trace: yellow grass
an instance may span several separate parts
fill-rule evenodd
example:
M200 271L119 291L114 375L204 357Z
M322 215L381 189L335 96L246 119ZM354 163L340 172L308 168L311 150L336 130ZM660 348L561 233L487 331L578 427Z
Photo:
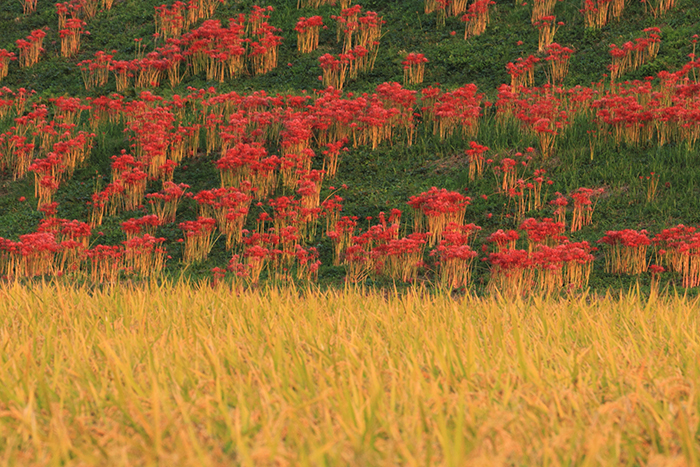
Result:
M0 465L168 465L355 465L697 465L699 457L697 438L700 339L697 300L654 297L647 302L633 294L616 297L518 301L456 299L411 293L398 297L358 291L318 293L273 290L238 293L224 287L181 285L107 288L96 292L58 285L20 286L0 285Z

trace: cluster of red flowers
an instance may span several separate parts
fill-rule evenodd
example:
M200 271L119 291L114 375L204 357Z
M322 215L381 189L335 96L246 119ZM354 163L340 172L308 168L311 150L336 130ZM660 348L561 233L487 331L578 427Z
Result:
M478 133L479 125L479 119L482 113L482 106L489 106L489 102L484 102L484 94L478 92L476 84L468 84L453 91L444 92L438 88L429 87L423 90L422 99L423 120L427 126L432 126L433 134L438 135L443 139L452 136L456 128L460 128L463 137L473 137Z
M441 240L443 233L449 224L455 224L460 225L463 223L467 207L470 203L472 199L457 192L432 187L429 191L411 197L408 203L413 209L415 222L414 229L417 232L427 232L430 234L429 239L429 244L433 245Z
M624 0L584 0L583 7L580 11L584 17L585 26L588 28L594 28L599 29L605 26L611 18L619 18L624 7Z
M566 242L555 246L538 245L536 249L531 252L509 248L489 254L488 260L491 265L491 278L490 287L503 293L514 294L522 294L531 290L540 290L546 293L551 293L562 288L568 289L581 288L587 285L594 257L591 253L594 249L586 242Z
M318 49L319 37L321 29L326 27L323 24L323 18L320 16L312 16L310 17L300 17L295 27L295 31L297 32L297 49L302 53L308 53Z
M35 232L23 235L16 241L0 238L0 274L7 278L31 277L49 275L60 276L66 274L87 274L93 282L115 281L121 271L133 272L145 277L158 272L163 269L166 251L160 245L166 239L156 238L149 234L141 236L134 235L121 246L98 245L92 248L87 248L92 232L89 224L76 220L63 219L55 217L57 202L42 209L46 216L40 223ZM140 231L140 227L157 225L157 219L147 218L135 219L121 224L126 232Z
M606 268L607 272L615 274L639 274L647 271L647 262L646 255L648 246L652 243L647 234L646 230L638 231L630 229L625 229L618 231L607 231L605 236L597 242L608 245L606 252Z
M5 49L0 49L0 81L8 75L10 62L17 60L16 56L13 52L9 52Z
M490 6L494 5L497 3L492 0L476 0L470 4L465 14L460 18L465 24L465 33L464 37L465 41L469 37L480 35L486 30L486 28L490 21Z
M650 61L655 58L660 47L660 30L657 26L644 29L645 37L636 38L634 42L628 40L620 49L616 44L611 44L609 52L612 58L612 63L609 68L610 70L611 83L614 85L618 78L629 70L635 70L645 63Z
M39 57L44 50L43 47L43 40L47 33L43 30L39 29L31 32L29 36L25 39L17 39L16 44L19 50L19 62L21 67L30 67L37 63L38 63Z
M214 236L216 223L215 219L200 216L194 221L186 221L177 225L184 232L184 243L183 262L188 263L197 262L205 260L210 252L214 242Z
M404 71L404 86L409 85L422 84L424 77L425 63L428 63L428 59L421 53L409 53L402 63Z
M682 274L682 283L683 287L695 287L700 285L700 235L695 227L688 227L681 224L676 227L665 229L653 238L653 242L657 250L657 258L661 260L670 270Z
M78 18L71 18L66 21L65 28L59 30L59 34L61 41L61 56L66 57L70 57L75 55L79 52L81 39L81 36L91 34L84 29L87 24L86 22Z

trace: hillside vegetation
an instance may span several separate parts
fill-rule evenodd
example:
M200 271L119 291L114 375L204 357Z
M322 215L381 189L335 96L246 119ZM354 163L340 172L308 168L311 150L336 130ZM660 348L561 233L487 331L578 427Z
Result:
M59 4L15 0L0 5L3 43L0 157L0 273L7 277L60 276L98 282L156 274L205 276L241 284L297 278L336 286L346 280L379 284L426 282L449 289L510 290L535 287L547 291L625 287L638 279L646 288L666 284L691 288L700 284L700 238L692 227L700 221L700 206L695 144L698 134L698 63L694 56L700 6L691 0L659 1L470 2L455 16L461 2L361 1L355 6L272 1L258 5L248 1L190 2L80 0ZM320 19L298 27L299 20L316 16ZM296 27L306 30L298 43Z

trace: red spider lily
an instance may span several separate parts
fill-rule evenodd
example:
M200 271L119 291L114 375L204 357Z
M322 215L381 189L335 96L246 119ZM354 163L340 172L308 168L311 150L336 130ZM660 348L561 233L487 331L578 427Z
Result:
M187 264L206 260L215 240L214 236L216 223L215 219L204 217L198 217L196 221L186 221L177 225L184 232L184 241L185 245L183 255L183 262Z
M165 240L165 238L157 238L147 233L140 237L135 237L128 241L122 242L124 246L124 264L127 270L135 274L145 277L159 274L165 266L165 260L166 250L160 246Z
M98 191L93 194L91 203L92 209L90 220L90 224L93 228L96 226L101 225L108 203L111 207L111 211L110 214L114 215L121 206L121 202L124 191L124 187L119 183L109 183L103 191Z
M327 53L319 57L319 63L323 73L322 78L323 85L327 87L332 87L339 90L342 90L348 71L351 59L355 59L352 55L344 54L340 54L337 58L330 54Z
M120 193L116 192L112 200L119 205L123 202L123 209L130 211L137 209L144 201L148 174L142 170L143 163L135 160L135 158L122 150L121 156L112 156L112 183L118 184L123 187L123 197Z
M108 82L110 67L114 56L103 51L99 51L95 53L95 60L90 59L82 61L78 63L86 90L93 89L91 88L105 86Z
M85 251L84 255L88 260L90 280L94 283L100 283L107 282L112 283L116 281L123 264L124 252L124 248L121 246L96 245L96 246Z
M315 220L321 212L319 208L320 204L320 193L324 172L319 170L314 169L303 175L297 183L297 188L296 192L300 197L300 209L302 214L299 219L300 224L304 235L309 234L312 239L315 234Z
M216 163L216 165L220 172L221 180L223 187L239 186L242 182L250 180L253 167L267 156L267 152L261 143L256 143L250 144L244 143L239 143L225 153Z
M383 102L385 108L394 109L398 111L385 123L394 127L399 126L404 133L407 146L411 146L412 144L415 127L414 112L414 107L416 103L416 91L404 89L399 83L391 82L392 83L385 82L377 86L376 91L377 95ZM396 134L396 131L392 131L392 136Z
M62 3L56 3L55 5L57 9L58 21L58 29L60 30L65 28L67 20L68 14L73 18L77 18L81 15L82 11L82 7L79 0L72 0Z
M347 138L342 139L342 140L326 144L327 149L321 152L324 156L323 170L330 178L334 178L337 172L340 154L344 151L347 153L348 149L343 147L347 142Z
M644 230L638 232L631 229L626 229L619 231L607 231L605 236L597 242L603 243L609 246L606 250L606 271L615 274L639 274L647 271L647 263L646 254L647 248L651 243L646 231Z
M352 125L353 143L355 147L370 144L373 150L386 140L392 141L393 128L396 120L400 113L399 109L386 106L385 101L376 94L372 94L371 96L363 95L364 101L367 105L360 109L360 113L356 117L356 123Z
M684 268L687 256L683 253L689 251L685 246L692 242L697 229L694 227L688 227L682 224L680 224L674 227L665 229L654 237L653 240L657 252L656 257L658 262L661 262L672 271L681 272Z
M49 98L49 100L52 104L54 109L54 117L55 119L68 124L78 123L80 120L80 116L84 110L90 109L88 108L90 107L83 104L80 98L76 97L75 98L62 96L55 98Z
M130 79L134 77L134 73L139 69L135 62L123 60L113 60L110 65L109 69L114 73L116 82L116 92L124 92L130 87Z
M349 267L348 274L352 276L354 273L351 272L356 265L359 269L354 272L366 272L375 271L375 273L380 273L386 259L383 254L386 250L388 244L399 239L399 227L401 212L400 210L393 210L388 219L382 211L379 215L380 223L369 227L367 231L358 236L351 237L351 246L358 246L365 252L355 251L357 249L351 249L361 259L361 263Z
M468 0L450 0L448 6L447 4L447 9L450 15L454 17L459 17L465 13L467 9Z
M376 60L380 43L382 25L386 22L375 12L371 11L367 11L364 16L358 17L359 28L356 42L355 49L362 48L367 50L367 57L361 62L360 71L369 71L373 70Z
M484 94L477 92L477 86L472 83L466 85L451 92L442 93L437 95L431 108L423 107L427 111L424 116L425 123L433 125L433 134L439 134L441 139L451 137L457 127L461 128L462 137L474 137L478 132ZM485 101L484 106L491 105ZM425 95L435 94L434 93L423 94Z
M354 5L354 6L342 9L339 16L332 15L331 18L337 22L337 41L340 41L341 35L343 38L343 53L349 51L353 46L352 37L359 27L358 19L363 7L359 5Z
M584 226L592 224L592 217L598 197L605 192L604 188L592 189L581 187L571 194L571 196L574 200L574 206L571 227L571 232L575 232L579 230ZM590 200L595 197L594 201Z
M404 238L400 238L392 239L385 243L378 245L372 249L371 254L375 265L381 265L382 271L395 280L401 280L404 282L416 282L418 270L422 263L422 259L428 233L413 233Z
M187 5L181 1L177 1L169 6L165 4L155 7L155 31L158 36L166 40L170 37L178 37L189 24L186 26L186 19Z
M170 65L168 61L164 59L159 53L154 51L145 55L145 57L137 59L132 62L135 66L135 80L134 85L138 88L155 88L159 86L162 78L167 71Z
M249 52L248 56L252 59L252 63L253 75L265 74L277 67L277 51L282 42L283 38L274 34L281 30L264 22L254 33L258 36L258 40L249 42Z
M302 53L309 53L317 49L318 47L319 36L321 28L324 27L323 22L323 18L320 16L313 16L308 18L304 17L300 17L295 27L295 31L297 32L297 49Z
M37 209L43 214L45 219L48 219L55 218L57 213L58 203L59 202L53 202L44 205Z
M411 197L408 203L413 209L414 213L414 230L419 233L428 231L430 234L428 242L431 247L440 240L446 227L451 223L458 224L462 224L464 219L466 208L471 202L471 198L464 196L457 192L452 192L445 189L439 189L433 187L428 191Z
M520 237L517 231L513 230L505 231L500 229L495 232L491 234L486 238L486 242L494 245L497 252L508 250L515 250L517 241Z
M17 39L16 44L19 50L19 61L21 67L28 67L32 66L38 62L40 54L44 51L43 47L43 40L47 33L43 30L33 30L26 39Z
M557 222L550 218L544 218L540 221L533 218L528 218L520 225L519 229L525 231L527 235L529 251L533 251L535 246L540 245L544 245L549 247L553 247L563 242L567 239L563 234L565 227L563 223Z
M424 10L425 14L430 14L436 12L438 26L439 25L444 27L446 15L446 11L452 2L452 0L425 0L424 6Z
M49 232L37 232L20 236L19 243L0 238L0 272L10 277L31 277L50 274L56 271L55 262L56 254L60 252L61 246L56 240L53 234Z
M300 218L300 211L299 200L286 196L281 196L274 199L268 200L268 204L273 210L273 214L272 219L275 232L282 232L286 227L297 224ZM264 222L262 222L257 230L262 233L264 230Z
M680 256L681 261L681 266L680 271L683 278L683 287L689 288L700 285L700 234L694 233L685 240L677 245L677 250L676 254Z
M581 288L587 285L594 257L591 253L592 249L587 242L572 243L568 242L554 246L539 245L532 254L531 258L538 288L547 294L553 293L562 286L566 286L568 290L575 288Z
M248 278L252 284L257 284L259 280L262 271L274 253L271 250L260 245L254 245L249 247L244 251L243 255L246 261L247 271Z
M474 180L478 177L482 176L486 159L483 155L490 148L479 144L474 141L470 141L470 149L466 150L465 153L469 159L469 176L470 180Z
M346 266L346 281L353 283L357 283L362 281L367 278L372 268L371 263L369 260L369 255L362 245L354 244L346 248L343 253L343 262Z
M318 260L318 253L316 248L312 247L305 249L299 245L295 245L295 255L298 263L297 270L297 278L309 281L316 280L318 276L318 270L321 264L320 260Z
M490 21L489 6L497 4L491 0L475 0L468 8L466 13L460 18L465 24L465 33L464 37L465 41L469 37L481 35L485 30Z
M328 227L325 234L331 239L334 245L334 266L340 265L341 255L351 246L354 232L357 225L357 217L344 216L332 225L331 223L332 229Z
M55 236L56 241L60 243L66 240L72 240L78 242L82 247L87 248L89 239L91 235L91 227L87 223L80 221L55 218L55 210L57 203L50 206L46 206L44 211L51 215L40 221L39 227L37 228L37 232L44 233L50 233Z
M9 70L9 65L10 61L14 61L18 59L13 52L9 52L5 49L0 49L0 81L5 78L8 74Z
M164 182L162 192L147 194L146 197L154 213L162 224L174 222L176 217L177 207L180 200L190 186L184 183L176 184L172 182Z
M556 22L556 16L552 15L542 16L539 20L533 22L533 26L538 27L538 52L544 52L553 42L553 38L558 28L565 24L562 22Z
M624 9L625 1L626 0L612 0L611 6L611 10L609 12L609 17L611 17L619 21L620 18Z
M12 152L6 154L13 156L6 159L5 164L10 166L12 170L14 180L24 178L32 162L35 149L35 145L31 143L27 143L27 138L23 136L15 135L9 139L9 144L12 148Z
M127 240L130 240L137 236L140 236L144 234L154 235L157 228L162 224L157 215L147 215L140 218L133 218L121 223L121 227L126 235Z
M157 48L156 51L160 56L160 58L164 61L168 80L172 89L173 88L181 83L183 75L181 69L181 65L185 62L186 58L183 51L176 40L170 39L164 47Z
M499 184L497 191L504 193L508 193L516 188L518 177L518 170L521 166L518 161L510 157L505 157L496 163L490 159L486 161L493 164L492 169L497 180L502 176L502 180ZM520 153L516 153L516 157L522 154Z
M582 242L566 242L556 248L560 249L560 254L564 263L564 284L569 288L583 288L587 287L594 258L592 252L597 249L590 246L588 242L584 241Z
M61 56L66 57L70 57L76 55L80 48L81 36L91 34L83 29L88 24L77 18L67 19L65 27L58 32L61 39Z
M243 234L243 229L249 210L251 202L253 198L250 194L250 186L243 184L240 189L231 187L212 190L202 191L193 197L200 203L200 211L202 216L210 216L216 219L218 228L226 238L226 248L229 249L235 244L240 242Z
M418 53L409 53L402 63L404 71L404 86L409 85L421 84L423 82L424 76L425 63L428 63L428 59L422 54Z
M563 103L552 91L548 86L541 89L536 88L530 89L521 88L522 98L516 101L517 107L515 111L517 118L524 126L528 130L538 138L541 151L543 158L548 158L554 151L556 147L556 136L571 123L568 114L562 109Z
M497 252L489 254L488 261L491 265L491 272L489 284L490 289L506 295L519 295L526 291L532 284L532 261L529 255L525 250L508 249L504 249Z
M642 65L654 59L659 51L661 39L660 36L660 28L645 28L646 37L636 38L634 42L626 42L620 49L616 44L611 44L609 52L612 58L612 63L609 68L610 70L611 84L615 84L616 80L622 75L630 70L636 70Z
M557 86L561 86L568 72L569 64L569 60L574 51L573 49L561 46L556 43L551 43L546 46L547 57L545 59L548 63L550 70L549 79L550 77L550 84Z
M245 33L244 17L242 16L237 19L230 19L228 28L222 28L220 20L207 20L198 28L184 35L178 44L184 50L183 54L187 59L189 68L196 74L206 70L207 79L223 81L227 75L230 78L236 77L245 69L245 44L250 41L244 37Z
M607 24L610 14L610 7L612 0L584 0L583 7L580 11L584 17L584 22L586 27L599 29L603 27Z
M326 221L326 227L325 231L326 235L332 230L335 230L340 217L340 212L342 211L343 205L342 207L343 198L337 195L331 195L321 203L322 213L321 211L321 216L325 217Z
M518 92L523 87L534 86L534 70L535 64L541 60L533 55L529 55L526 59L519 58L514 62L510 62L506 64L506 69L511 77L511 88L514 92Z
M38 207L51 203L53 196L59 188L59 177L64 168L60 155L51 151L45 159L35 159L33 163L28 167L28 170L34 172L35 182L35 195L38 199Z
M446 229L443 235L443 239L437 247L430 252L430 256L438 256L438 276L441 287L448 289L455 289L461 287L467 287L471 281L471 274L473 266L473 260L478 254L472 250L469 244L477 231L482 228L473 224L463 225L449 224Z
M55 241L59 244L59 249L54 259L54 266L57 271L76 270L80 268L81 255L88 245L89 238L91 234L90 226L86 223L75 220L60 219L53 217L47 217L41 221L37 231L39 233L49 233L54 236Z

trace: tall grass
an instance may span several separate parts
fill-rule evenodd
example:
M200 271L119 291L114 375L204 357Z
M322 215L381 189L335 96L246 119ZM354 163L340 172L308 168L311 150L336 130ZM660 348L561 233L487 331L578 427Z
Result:
M700 375L700 330L696 300L664 296L642 300L634 293L603 297L585 296L567 301L453 298L412 292L386 296L359 290L314 293L274 289L238 294L228 289L182 284L106 288L98 291L59 285L24 286L9 284L0 288L0 465L618 465L697 465L699 453L696 435L700 421L696 383Z

